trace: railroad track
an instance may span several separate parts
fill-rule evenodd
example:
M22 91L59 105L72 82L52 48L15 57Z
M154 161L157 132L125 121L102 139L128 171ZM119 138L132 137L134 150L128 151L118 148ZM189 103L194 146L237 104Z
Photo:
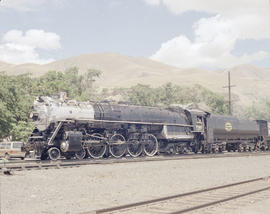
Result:
M77 167L85 165L102 164L102 165L107 164L142 162L165 161L171 160L175 160L198 159L219 158L232 157L236 157L259 156L265 156L270 155L270 152L253 152L251 153L235 153L213 154L189 154L174 156L167 156L143 157L133 158L127 157L119 159L112 158L104 159L95 159L73 160L64 160L66 159L55 161L50 161L46 160L46 161L35 160L13 161L6 162L4 161L0 162L0 172L15 171L29 170L40 169L58 168Z
M226 185L218 186L206 189L166 197L145 201L114 207L87 212L81 214L95 214L122 213L129 214L140 213L149 214L147 213L166 214L198 213L203 213L203 210L210 207L221 206L223 203L242 199L246 197L254 197L254 195L263 193L268 195L270 198L270 177L264 177L235 183ZM206 212L209 213L209 210Z

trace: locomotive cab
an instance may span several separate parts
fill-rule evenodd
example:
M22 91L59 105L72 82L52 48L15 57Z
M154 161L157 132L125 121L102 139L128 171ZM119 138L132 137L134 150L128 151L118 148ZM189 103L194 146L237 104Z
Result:
M190 110L188 111L190 115L191 122L193 126L193 132L202 134L205 133L207 126L207 118L209 114L210 113L203 111L199 110L195 109L197 110Z

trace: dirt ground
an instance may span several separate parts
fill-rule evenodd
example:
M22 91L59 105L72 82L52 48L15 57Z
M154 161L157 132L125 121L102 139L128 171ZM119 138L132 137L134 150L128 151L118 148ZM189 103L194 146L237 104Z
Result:
M75 168L39 170L16 172L11 176L0 175L1 201L1 214L17 214L21 213L28 214L74 214L112 206L172 195L199 189L265 176L270 176L270 156L261 156L257 157L243 157L208 159L198 159L167 161L143 162L125 163L106 165L92 165ZM233 212L253 214L269 213L270 207L270 199L241 208Z

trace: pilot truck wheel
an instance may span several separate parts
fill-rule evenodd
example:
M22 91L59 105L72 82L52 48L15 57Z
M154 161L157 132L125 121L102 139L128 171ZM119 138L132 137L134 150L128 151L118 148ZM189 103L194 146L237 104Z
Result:
M53 147L48 150L48 155L51 161L52 159L54 161L59 159L61 155L60 151L57 147Z

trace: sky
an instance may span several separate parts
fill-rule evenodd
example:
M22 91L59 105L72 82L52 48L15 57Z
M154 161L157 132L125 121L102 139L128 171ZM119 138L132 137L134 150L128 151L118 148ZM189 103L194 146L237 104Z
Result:
M243 64L250 64L261 67L270 67L270 0L264 0L141 0L14 0L0 0L0 61L16 64L29 63L45 64L53 61L83 54L110 52L125 55L146 57L163 63L182 68L207 68L214 69L227 68Z

